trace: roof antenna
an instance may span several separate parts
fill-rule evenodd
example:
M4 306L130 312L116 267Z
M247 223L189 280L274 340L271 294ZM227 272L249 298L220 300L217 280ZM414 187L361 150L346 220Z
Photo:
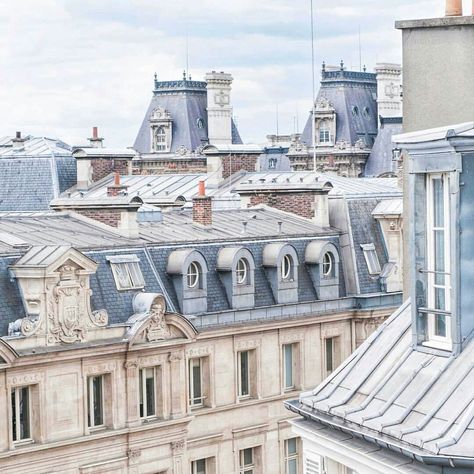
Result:
M278 102L276 105L276 129L277 141L278 143L279 129L279 113Z
M189 27L188 14L186 14L186 75L188 78L189 80Z
M312 74L312 97L313 101L312 116L312 135L313 157L313 170L316 174L316 121L315 123L316 108L315 75L315 62L314 39L314 17L313 0L310 0L311 10L311 40Z

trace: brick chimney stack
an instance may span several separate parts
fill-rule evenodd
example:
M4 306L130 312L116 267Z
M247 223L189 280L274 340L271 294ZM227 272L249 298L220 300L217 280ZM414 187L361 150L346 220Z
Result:
M463 11L462 0L446 0L446 16L461 16L463 15Z
M111 185L107 187L107 196L110 197L115 197L117 196L128 189L128 186L121 184L119 172L115 172L114 177L114 183Z
M103 148L103 142L104 138L99 137L98 134L98 127L94 126L92 130L92 137L88 139L91 146L91 147L96 148Z
M193 222L205 226L212 226L212 200L210 196L206 196L205 191L205 181L199 181L198 195L193 198Z

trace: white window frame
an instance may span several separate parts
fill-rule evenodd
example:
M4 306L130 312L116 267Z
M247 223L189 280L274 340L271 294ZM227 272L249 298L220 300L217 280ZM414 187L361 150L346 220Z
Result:
M289 254L285 254L282 259L281 264L281 277L282 281L293 281L293 277L294 265L293 257Z
M243 257L239 259L237 263L235 273L236 271L236 281L237 285L241 286L248 285L249 283L249 264L247 260Z
M369 243L367 244L361 244L361 246L368 269L368 271L371 276L378 275L382 272L380 263L375 247L374 243Z
M326 252L323 257L322 264L322 276L327 279L336 277L335 276L335 258L332 252Z
M109 257L112 273L118 290L125 290L140 289L144 288L145 284L139 263L138 257L127 259L116 259L112 257Z
M451 309L451 284L450 219L449 176L447 173L428 173L426 177L427 233L426 246L427 244L427 259L426 263L427 275L427 301L428 309L438 310L441 308L436 308L436 290L442 289L445 294L445 307L443 311L450 313ZM451 316L447 314L428 313L427 320L427 340L423 343L428 346L446 350L452 350ZM444 284L436 284L435 261L435 242L434 233L441 231L444 233L444 252L445 274ZM443 184L443 218L444 226L435 227L434 207L433 203L434 193L434 180L441 180ZM446 336L441 336L437 334L436 327L436 321L437 317L445 317Z
M251 359L251 350L244 350L242 351L238 351L237 355L238 373L238 395L239 399L246 399L251 397L251 393L252 389L251 384L252 383L251 378L251 371L250 367ZM247 385L247 393L243 393L242 367L242 356L243 352L247 354L247 369L246 373Z
M206 398L204 390L203 367L205 362L204 357L191 358L188 360L189 382L189 404L191 408L196 408L203 407ZM192 370L192 366L197 360L199 363L199 381L201 396L197 398L194 393L194 371Z
M201 265L197 261L192 261L189 265L187 269L186 276L186 284L189 289L195 289L200 288L201 278L202 272Z
M191 474L199 474L203 471L198 471L198 463L200 462L204 462L204 474L208 474L208 462L207 458L200 458L202 459L198 459L191 462Z
M239 474L256 474L255 449L256 448L250 447L252 448L247 448L239 450ZM252 460L251 464L245 464L245 452L250 450L251 454Z
M87 381L87 386L88 404L87 408L88 412L88 426L91 430L103 428L105 427L105 393L104 395L105 387L105 375L101 374L102 375L94 375L88 376ZM100 402L102 417L102 423L96 425L94 418L94 394L93 385L96 378L100 378L101 390L101 398Z
M143 367L139 369L138 377L139 376L138 386L139 390L139 398L138 402L140 419L144 420L157 418L157 374L156 367ZM154 400L153 407L154 413L148 415L147 408L147 404L146 381L147 377L146 376L148 371L152 371L153 375L153 396ZM143 417L140 413L140 408L141 400L143 403Z
M300 462L299 457L299 439L295 437L293 438L289 438L284 441L284 458L285 470L285 474L290 474L289 466L291 461L296 461L296 473L300 472L299 471L299 466ZM295 453L289 453L289 441L295 440Z
M333 373L337 366L336 364L337 354L336 352L337 340L337 336L324 338L324 362L325 364L324 369L327 377L328 376ZM331 340L331 367L329 367L328 350L328 344Z
M32 400L31 402L32 394L31 386L18 386L12 388L10 394L11 420L10 427L12 435L12 440L14 444L28 443L33 441L32 434ZM28 398L26 407L27 411L27 418L28 436L23 438L21 436L21 426L22 428L20 404L21 391L26 389ZM13 407L13 397L15 400L15 407ZM14 438L14 431L16 432L16 436Z
M168 147L167 142L167 134L166 130L164 126L159 126L161 127L158 127L155 133L155 141L156 151L167 151Z
M322 125L319 129L319 143L323 144L330 143L331 143L331 137L330 130L326 125Z

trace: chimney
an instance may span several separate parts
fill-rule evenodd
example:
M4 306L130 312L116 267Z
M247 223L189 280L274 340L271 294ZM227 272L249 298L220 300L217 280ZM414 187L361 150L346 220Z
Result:
M21 131L17 131L16 134L15 138L12 140L13 144L13 148L21 148L24 146L24 142L26 141L21 135Z
M205 226L212 226L212 200L210 196L206 196L205 191L205 181L199 181L198 195L193 198L193 222Z
M463 12L462 4L462 0L446 0L446 16L462 16Z
M96 148L103 148L103 141L104 139L99 137L98 134L98 127L94 126L92 130L92 137L88 139L91 146L91 147Z
M107 196L110 197L115 197L122 193L124 193L128 188L128 186L121 184L119 171L118 173L117 170L114 174L114 180L113 184L107 187Z
M231 75L223 72L214 72L206 74L207 90L208 137L210 145L227 144L232 144L232 108L230 98L231 86L233 79Z
M377 81L377 101L379 121L379 127L381 124L381 118L398 117L402 117L402 99L401 95L402 87L402 69L399 64L383 63L377 63L375 68Z

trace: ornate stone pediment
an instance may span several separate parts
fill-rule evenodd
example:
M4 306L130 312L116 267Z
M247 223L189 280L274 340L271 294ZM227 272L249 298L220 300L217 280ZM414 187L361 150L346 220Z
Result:
M152 121L157 120L159 121L163 120L167 121L171 119L171 115L170 114L167 110L160 106L158 106L158 107L154 109L152 113L150 118Z
M133 303L135 313L128 321L130 327L125 336L130 345L158 342L174 339L193 339L197 332L190 322L183 317L176 314L166 313L166 301L162 295L153 293L140 293L135 296Z
M67 247L45 247L32 247L11 269L21 288L23 303L27 316L10 324L9 331L11 335L22 335L26 337L34 336L40 341L47 345L64 344L87 341L88 331L107 326L108 316L106 310L92 311L90 305L90 297L92 292L89 286L89 277L97 270L97 264L77 250Z

